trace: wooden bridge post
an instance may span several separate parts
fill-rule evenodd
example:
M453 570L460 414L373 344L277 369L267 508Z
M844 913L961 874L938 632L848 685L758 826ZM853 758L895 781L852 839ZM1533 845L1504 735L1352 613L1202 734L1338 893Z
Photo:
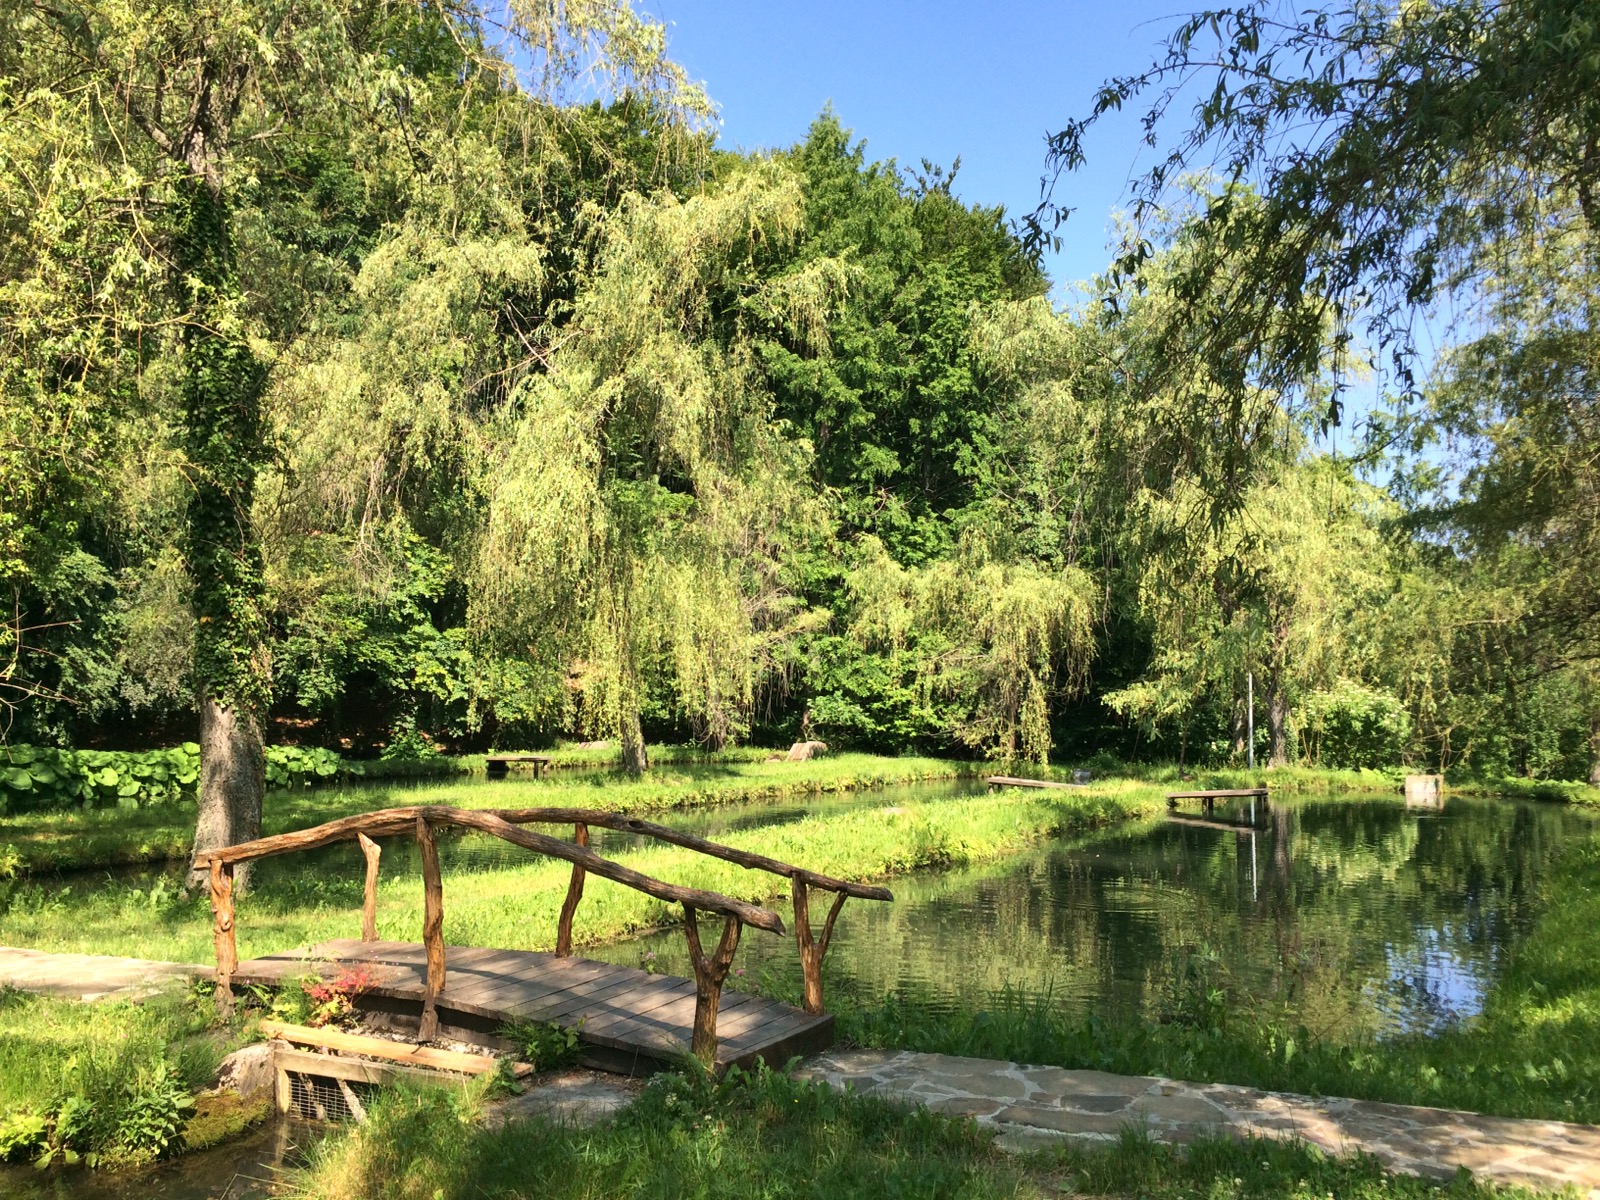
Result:
M445 986L446 968L445 951L442 933L442 883L437 848L433 832L425 817L419 813L416 819L416 835L421 853L425 894L423 935L427 964L426 988L419 1030L419 1041L428 1042L436 1038L438 1026L437 1001Z
M804 982L804 1009L808 1014L819 1015L824 1011L821 975L821 965L831 939L836 919L847 897L845 893L837 893L826 920L820 940L814 939L810 923L808 886L800 876L794 876L792 889L796 935Z
M571 955L572 924L575 911L583 895L586 875L584 867L574 863L568 891L559 916L555 956L564 957ZM576 845L587 848L589 844L589 832L587 824L579 822L574 825L574 841Z
M697 995L691 1046L692 1053L709 1069L714 1066L717 1047L717 1020L720 1003L720 990L730 968L742 932L742 923L734 916L726 916L724 930L717 949L709 958L703 952L698 931L695 908L686 903L684 907L686 940L694 969Z
M377 942L376 919L376 895L381 847L364 833L358 833L357 837L366 865L361 941L365 943Z
M213 931L216 962L216 1003L219 1011L226 1015L231 1013L233 1006L232 979L238 965L233 895L234 883L234 865L212 857L209 866L209 892L213 916Z

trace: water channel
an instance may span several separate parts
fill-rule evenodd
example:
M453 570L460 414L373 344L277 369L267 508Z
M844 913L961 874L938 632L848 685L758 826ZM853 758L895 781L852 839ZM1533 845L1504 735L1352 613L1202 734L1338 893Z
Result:
M851 901L841 917L823 974L828 991L865 1002L896 994L936 1008L984 1007L1002 990L1076 1014L1108 1013L1162 1020L1195 978L1250 997L1253 1010L1340 1040L1433 1031L1478 1012L1506 957L1532 923L1537 885L1568 838L1593 832L1594 818L1561 806L1450 798L1440 809L1409 809L1395 796L1275 799L1269 824L1256 830L1221 829L1157 819L1048 843L998 863L896 878L894 904ZM189 1157L140 1180L97 1180L86 1173L28 1185L31 1194L93 1198L258 1196L308 1134L279 1123L241 1143ZM746 804L651 818L712 838L831 812L939 803L974 789L970 781ZM747 930L735 965L745 973L731 984L799 991L794 941ZM688 974L681 930L668 931L583 952L593 957ZM526 852L488 838L447 839L440 847L446 874L499 869L527 860ZM261 886L292 885L294 871L320 869L308 855L265 862ZM415 846L397 838L385 853L384 872L416 873ZM615 853L631 839L597 830L596 848Z

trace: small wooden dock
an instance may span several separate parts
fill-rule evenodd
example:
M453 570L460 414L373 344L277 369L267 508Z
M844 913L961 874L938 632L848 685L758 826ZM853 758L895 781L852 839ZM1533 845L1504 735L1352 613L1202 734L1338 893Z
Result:
M525 764L531 766L536 779L542 779L553 761L549 756L532 754L485 755L485 772L487 777L493 779L506 778L513 764Z
M1086 786L1082 784L995 775L987 778L986 782L990 791L1003 787L1012 787L1046 789L1073 789Z
M697 991L693 981L614 964L536 952L450 946L448 982L436 1000L440 1031L465 1041L491 1041L508 1021L551 1022L577 1028L587 1066L606 1070L645 1074L691 1051ZM360 1007L406 1020L421 1013L427 989L427 953L421 943L339 940L240 962L234 982L272 986L315 970L328 979L341 968L368 965L376 983L361 996ZM777 1067L795 1055L818 1053L834 1043L834 1016L809 1013L776 1001L727 990L721 992L715 1069L752 1066L758 1057Z
M1207 819L1213 817L1217 800L1237 799L1250 801L1248 819L1249 825L1254 826L1269 810L1269 789L1265 787L1255 788L1173 792L1166 795L1169 812L1177 820L1176 811L1183 801L1198 801Z

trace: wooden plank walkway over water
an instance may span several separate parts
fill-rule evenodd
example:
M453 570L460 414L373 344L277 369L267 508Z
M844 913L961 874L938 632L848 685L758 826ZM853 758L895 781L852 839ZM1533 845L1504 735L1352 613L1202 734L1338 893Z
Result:
M447 982L435 1001L442 1029L489 1035L508 1021L554 1022L577 1029L591 1066L642 1074L691 1050L697 991L692 981L613 964L536 952L450 946ZM427 953L423 944L346 939L239 962L234 981L272 986L317 969L326 977L336 965L371 964L378 982L367 995L400 1003L395 1010L420 1014L427 987ZM716 1068L752 1066L758 1057L777 1067L793 1056L820 1052L834 1044L834 1016L808 1013L780 1002L725 989L717 1019Z

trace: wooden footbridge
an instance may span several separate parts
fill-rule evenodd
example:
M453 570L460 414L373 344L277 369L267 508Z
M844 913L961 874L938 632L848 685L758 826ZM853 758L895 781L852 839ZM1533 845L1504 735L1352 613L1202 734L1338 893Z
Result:
M709 1066L746 1065L761 1057L774 1064L833 1044L833 1018L823 1010L821 967L839 912L848 897L892 901L888 888L852 883L616 813L564 808L469 810L440 806L417 806L376 811L196 855L195 864L209 873L219 1005L232 1006L234 984L276 984L320 967L364 968L363 1007L401 1017L418 1011L417 1038L425 1044L437 1038L442 1025L458 1036L481 1039L513 1019L576 1026L592 1062L615 1069L645 1070L688 1049ZM573 864L553 953L445 946L437 831L449 828L480 832ZM239 962L236 949L234 875L238 863L319 847L357 840L367 860L361 936ZM591 826L638 834L789 879L804 988L803 1008L723 990L745 925L780 936L786 932L782 918L768 909L717 893L663 882L601 857L587 848ZM681 907L694 981L572 957L572 921L591 873ZM421 850L424 896L422 942L379 942L376 932L376 893L380 853L377 836L414 836ZM722 936L709 954L701 942L698 919L702 911L723 917ZM808 904L812 891L831 893L833 900L820 933L813 932ZM572 825L572 841L529 831L529 824Z

